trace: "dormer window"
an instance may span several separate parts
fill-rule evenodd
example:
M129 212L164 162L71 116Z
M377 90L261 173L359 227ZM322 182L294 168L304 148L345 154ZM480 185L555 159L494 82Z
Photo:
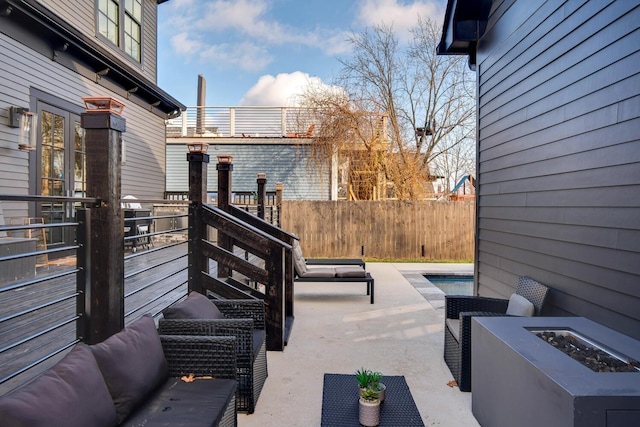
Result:
M141 62L142 12L142 0L97 0L98 6L97 17L97 21L98 34L121 49L138 62Z

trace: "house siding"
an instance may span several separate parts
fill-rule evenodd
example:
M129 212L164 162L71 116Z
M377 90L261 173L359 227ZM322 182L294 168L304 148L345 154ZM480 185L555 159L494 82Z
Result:
M512 293L518 276L528 275L554 288L544 315L571 315L584 316L640 339L640 105L640 7L636 2L599 0L595 1L536 2L505 0L494 1L487 29L478 45L478 207L476 268L480 295L505 297Z
M67 21L86 36L93 39L102 46L111 51L122 60L139 69L140 73L152 82L156 82L157 76L157 58L156 54L157 46L157 4L155 0L143 0L142 45L142 62L140 63L130 57L121 49L102 38L97 36L96 27L96 16L97 0L40 0L38 1L59 16L63 16Z
M232 155L233 161L232 190L237 191L257 191L257 173L266 173L267 180L267 191L274 191L276 182L282 182L284 186L283 198L291 200L328 200L330 191L329 171L320 171L312 165L309 159L309 148L305 146L286 144L225 144L216 145L212 144L209 149L210 161L208 168L208 192L217 192L217 155ZM188 192L188 163L186 159L187 147L183 144L169 143L167 147L167 191L180 192Z
M30 174L35 180L35 170L30 173L29 160L29 153L18 150L18 129L6 127L9 106L15 105L35 110L32 97L32 89L73 105L80 111L84 110L81 98L87 96L111 96L126 104L122 115L126 120L127 131L123 135L126 151L124 155L126 160L122 170L122 194L132 194L140 198L162 198L164 194L165 166L165 133L164 120L134 103L109 91L102 87L44 56L35 54L32 50L0 32L0 120L3 124L0 128L0 194L29 194ZM26 212L5 212L4 217L28 216ZM66 105L53 105L64 108Z

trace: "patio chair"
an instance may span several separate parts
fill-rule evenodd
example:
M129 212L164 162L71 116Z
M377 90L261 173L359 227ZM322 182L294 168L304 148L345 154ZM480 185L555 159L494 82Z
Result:
M458 385L460 391L471 392L471 317L476 316L535 316L540 314L548 293L548 287L528 277L524 276L519 278L516 290L509 300L485 297L445 295L444 359Z
M370 303L374 304L374 279L365 269L365 264L363 260L359 259L319 259L307 260L303 257L302 252L297 240L294 240L293 247L293 251L294 270L295 274L294 281L299 282L362 282L367 284L367 293L370 297Z
M170 335L231 336L236 337L237 351L238 388L237 393L237 411L253 413L258 399L268 374L266 351L265 312L264 301L257 299L214 300L196 292L191 292L186 299L171 306L163 311L163 317L159 321L159 334Z

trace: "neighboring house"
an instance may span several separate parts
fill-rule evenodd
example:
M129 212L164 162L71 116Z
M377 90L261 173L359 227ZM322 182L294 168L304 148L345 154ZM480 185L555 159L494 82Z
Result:
M479 294L489 296L509 296L519 276L528 275L552 287L545 315L584 316L631 336L640 339L640 6L637 1L587 0L555 1L505 0L449 0L439 53L469 55L470 65L477 70L477 160L477 239L475 268Z
M207 185L209 194L217 192L217 177L216 164L218 155L233 156L232 191L245 193L257 190L257 173L266 173L268 193L274 191L277 182L283 183L283 199L328 200L337 198L337 166L313 158L310 147L315 125L307 116L305 109L281 107L224 107L202 106L189 108L181 117L167 122L167 168L166 185L168 195L188 194L188 179L187 144L200 143L209 143L208 153L210 157Z
M266 191L275 191L275 184L280 181L283 185L283 198L290 200L300 199L309 200L326 200L330 199L331 180L328 168L316 168L310 159L308 143L304 144L299 138L243 137L230 138L224 137L209 138L205 137L195 138L168 138L167 149L167 181L166 185L168 193L188 193L188 163L186 157L187 150L185 139L199 142L204 140L210 144L208 152L210 156L207 185L209 194L217 192L217 155L229 155L233 156L232 191L243 192L257 191L257 173L266 173L267 183Z
M85 109L82 98L89 96L110 96L126 104L122 115L126 120L126 131L122 137L122 194L145 198L163 199L165 188L165 119L177 116L185 107L157 86L157 6L167 0L86 0L78 1L56 0L0 0L0 194L72 196L84 195L85 170L83 134L80 124L80 115ZM65 222L72 214L72 209L66 209L56 204L30 206L11 203L4 206L4 217L42 217L48 222ZM25 108L36 114L34 151L19 150L20 131L9 123L10 111L21 111L10 107ZM62 239L72 239L72 236L58 236Z
M376 200L386 197L386 186L381 171L371 171L371 166L358 159L364 150L342 150L329 161L320 144L313 146L318 137L318 128L323 125L312 118L309 109L296 107L254 106L242 106L226 107L202 105L188 108L183 117L167 121L167 194L171 196L188 193L188 164L186 160L187 144L209 143L210 162L208 177L208 190L211 194L217 190L216 155L232 155L234 165L232 189L238 192L256 191L256 174L267 173L267 191L273 191L276 183L280 182L284 185L283 198L291 200L336 200L343 199ZM378 114L375 118L376 144L383 149L387 148L382 135L386 135L386 119Z

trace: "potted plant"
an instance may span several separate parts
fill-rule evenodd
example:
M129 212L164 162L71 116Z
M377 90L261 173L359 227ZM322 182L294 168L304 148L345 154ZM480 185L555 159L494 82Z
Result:
M361 396L364 390L368 388L371 382L371 378L372 372L363 368L357 370L355 374L356 380L358 384L359 390L359 396Z
M379 393L381 402L384 402L385 396L386 388L385 384L381 382L382 378L382 374L379 372L371 372L370 379L369 388L371 388Z
M361 425L369 427L370 426L378 426L380 423L380 402L379 393L375 390L371 388L365 388L362 392L359 401L359 421Z

